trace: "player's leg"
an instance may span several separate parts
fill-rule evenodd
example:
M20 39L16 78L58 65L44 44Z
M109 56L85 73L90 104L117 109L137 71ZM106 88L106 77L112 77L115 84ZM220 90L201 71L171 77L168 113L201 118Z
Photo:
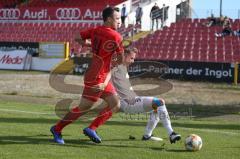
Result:
M82 115L90 109L94 104L97 100L97 98L92 99L94 98L89 99L85 97L82 97L80 101L80 105L70 110L63 118L64 119L59 120L54 126L52 126L50 130L53 135L54 139L54 141L60 144L64 144L64 141L62 137L62 131L64 128L65 127L75 121Z
M109 105L102 113L102 114L95 119L91 124L91 125L83 130L84 134L90 138L93 142L97 143L101 143L101 139L97 134L95 130L101 125L105 123L109 118L111 118L113 112L117 112L120 106L119 97L116 95L113 94L108 96L103 97L104 101Z
M112 113L115 112L117 112L119 110L120 104L119 97L118 97L112 84L110 82L106 87L104 91L101 96L101 97L105 102L108 106L101 111L97 118L94 119L92 123L91 123L89 127L88 127L83 130L85 135L87 135L93 142L100 143L101 141L101 139L97 134L95 130L100 126L104 124L106 121L112 117Z
M151 111L150 115L146 128L145 127L145 132L142 138L142 140L148 140L152 138L152 133L153 131L156 127L159 121L159 117L157 112L153 111ZM161 140L160 137L159 140Z
M159 121L159 116L157 110L157 106L154 104L153 103L154 97L141 96L137 98L140 98L142 102L141 104L142 109L146 112L150 112L150 117L148 121L147 125L145 129L145 132L142 138L142 140L148 140L152 139L155 140L155 139L159 141L162 140L161 138L153 137L152 134L153 131L156 127ZM141 107L139 106L135 105L138 107Z
M174 143L182 138L181 137L179 134L175 133L172 127L169 115L166 107L165 102L163 99L155 98L154 97L152 103L153 107L157 107L157 111L159 116L159 118L163 125L166 130L167 130L169 137L171 143Z
M102 125L108 120L112 117L112 111L110 107L108 106L106 107L105 107L93 121L89 126L90 129L95 130Z
M153 97L139 97L142 101L144 110L148 111L148 110L152 109L152 110L157 112L157 114L158 118L154 117L157 115L153 113L152 112L150 118L146 127L144 137L143 135L143 139L147 139L151 137L152 133L156 126L159 120L159 118L165 129L167 130L170 140L171 143L175 143L176 141L181 139L181 136L173 131L173 130L170 119L165 103L166 102L162 99L157 98Z

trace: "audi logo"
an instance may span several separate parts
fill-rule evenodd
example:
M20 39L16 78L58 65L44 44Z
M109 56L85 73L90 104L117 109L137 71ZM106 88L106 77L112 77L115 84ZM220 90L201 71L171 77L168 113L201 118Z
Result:
M20 10L18 9L0 9L0 19L19 19L20 15Z
M78 19L79 19L81 14L81 12L79 8L60 8L56 10L56 17L59 19L65 19L69 20L70 18L70 20L75 19L73 20Z

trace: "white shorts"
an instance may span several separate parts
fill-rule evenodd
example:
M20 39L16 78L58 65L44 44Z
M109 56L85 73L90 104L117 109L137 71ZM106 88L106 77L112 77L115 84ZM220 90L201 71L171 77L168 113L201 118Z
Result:
M149 112L153 110L152 106L152 102L154 97L142 96L138 96L136 97L134 98L136 99L129 100L125 99L121 99L120 102L120 110L121 112L130 113L140 113Z

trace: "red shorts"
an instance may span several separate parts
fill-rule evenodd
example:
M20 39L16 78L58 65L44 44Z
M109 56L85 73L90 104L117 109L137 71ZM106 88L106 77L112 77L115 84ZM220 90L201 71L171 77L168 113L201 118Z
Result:
M82 97L83 97L92 101L95 102L100 98L112 95L116 95L117 94L114 87L110 81L103 91L95 92L93 91L91 86L89 86L85 85L84 88L82 95Z

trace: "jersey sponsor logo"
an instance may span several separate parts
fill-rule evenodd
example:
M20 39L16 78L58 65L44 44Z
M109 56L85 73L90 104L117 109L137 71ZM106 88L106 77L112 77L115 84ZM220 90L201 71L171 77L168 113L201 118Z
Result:
M19 19L21 14L20 10L18 9L0 9L0 19L14 19L12 20L16 19Z
M22 64L23 60L24 59L18 56L16 57L12 57L9 55L5 55L1 57L3 58L0 59L0 63L5 64Z
M81 12L79 8L58 8L56 11L56 15L57 19L75 20L80 18L81 14Z
M111 40L109 40L105 42L103 46L104 50L107 52L112 52L116 50L118 46L118 45L115 41Z

